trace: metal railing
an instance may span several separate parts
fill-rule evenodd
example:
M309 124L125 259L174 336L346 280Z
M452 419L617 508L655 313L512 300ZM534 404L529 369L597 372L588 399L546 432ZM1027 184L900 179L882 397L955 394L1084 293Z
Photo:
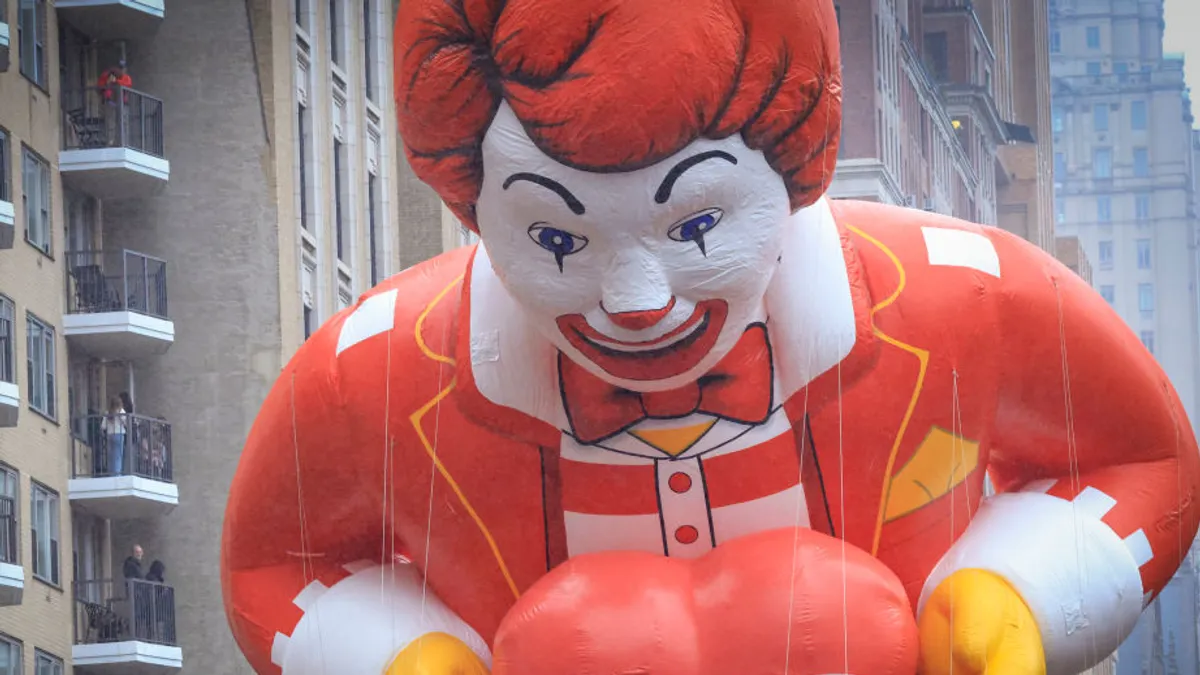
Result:
M143 580L132 579L128 580L99 580L75 582L75 644L90 644L135 641L175 646L177 642L176 634L174 588L165 584Z
M122 250L118 251L70 251L65 254L67 273L67 310L69 314L84 313L98 313L127 310L159 318L167 318L166 262L134 251Z
M173 482L173 459L170 424L160 419L129 413L113 414L92 414L74 418L72 425L72 478L88 478L122 476L137 476L163 482Z
M115 85L107 87L92 87L64 91L62 95L63 135L63 149L68 150L119 147L129 148L160 157L164 157L163 104L161 100L134 89Z
M12 497L0 496L0 563L19 564L19 558L20 542L15 501Z

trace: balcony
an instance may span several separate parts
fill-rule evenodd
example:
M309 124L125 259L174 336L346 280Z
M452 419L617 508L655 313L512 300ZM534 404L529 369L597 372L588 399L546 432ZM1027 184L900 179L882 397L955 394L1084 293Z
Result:
M175 672L182 668L182 653L176 638L174 589L168 585L142 580L96 580L75 582L75 643L71 652L75 670L81 674L102 675L154 675Z
M99 198L148 196L160 189L169 178L169 162L164 158L163 101L133 89L115 86L90 88L62 92L62 148L59 167L64 180L74 187Z
M58 0L55 4L59 17L97 41L107 41L125 39L140 39L153 36L164 18L164 0Z
M86 415L73 419L71 445L71 478L68 485L68 494L72 504L96 516L116 520L155 518L170 512L178 505L178 489L173 480L173 459L170 424L160 419L130 413Z
M136 252L123 250L67 252L65 256L67 267L67 313L63 319L64 334L71 344L96 357L109 360L132 360L166 353L174 339L174 326L167 313L166 262Z
M0 496L0 607L18 605L22 603L24 580L24 569L19 563L20 540L15 502L11 497Z

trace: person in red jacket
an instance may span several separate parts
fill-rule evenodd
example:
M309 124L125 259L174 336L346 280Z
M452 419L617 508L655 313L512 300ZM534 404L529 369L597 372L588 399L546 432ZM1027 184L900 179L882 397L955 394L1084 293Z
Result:
M113 100L116 90L120 88L131 88L133 85L132 78L128 73L126 67L126 62L122 59L117 66L106 69L100 76L97 81L97 86L100 90L103 98L106 102Z
M394 276L333 317L297 353L262 406L231 489L222 552L223 587L233 633L257 672L290 675L592 672L703 675L732 672L813 675L1072 674L1090 667L1116 648L1177 568L1197 531L1200 454L1183 405L1152 357L1097 293L1043 251L1006 232L916 210L824 198L836 160L842 95L835 10L828 0L689 0L684 4L627 0L412 0L401 4L395 33L400 129L411 165L483 241Z

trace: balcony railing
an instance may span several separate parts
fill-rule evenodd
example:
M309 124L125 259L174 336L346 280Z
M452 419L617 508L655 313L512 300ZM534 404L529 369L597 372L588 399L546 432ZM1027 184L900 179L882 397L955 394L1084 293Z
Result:
M174 588L164 584L140 580L96 580L75 582L75 644L95 644L136 641L173 646L177 646L175 619Z
M64 91L62 102L63 124L63 150L112 148L128 148L159 157L164 157L163 116L163 104L161 100L130 88L113 86L109 87L93 87Z
M173 461L170 424L163 420L130 413L114 414L93 414L75 418L72 427L72 479L126 476L135 476L168 483L173 482Z
M66 253L67 274L67 313L72 314L102 313L126 310L165 319L167 316L166 262L134 251L117 251L75 251Z
M0 563L19 564L19 558L20 542L15 501L10 497L0 495Z

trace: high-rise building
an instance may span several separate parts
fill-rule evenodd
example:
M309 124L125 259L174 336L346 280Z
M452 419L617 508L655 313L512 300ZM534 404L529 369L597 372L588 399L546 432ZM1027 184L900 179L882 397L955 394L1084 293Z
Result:
M226 625L219 586L218 560L225 498L246 434L282 366L315 327L379 280L441 248L439 203L405 168L397 139L391 77L391 3L386 0L213 0L165 3L161 0L0 0L0 74L0 674L122 673L249 674ZM164 582L127 580L126 561L137 545L144 552L139 575L145 577L155 559L165 563Z
M1053 0L1050 11L1053 93L1054 171L1058 232L1078 237L1095 270L1093 284L1157 357L1185 404L1195 428L1200 382L1200 315L1197 292L1197 146L1182 57L1163 54L1163 0ZM1141 618L1130 638L1121 646L1115 672L1124 675L1194 672L1198 659L1197 613L1200 607L1197 584L1196 554L1194 550L1170 584Z
M1050 251L1054 249L1050 183L1046 178L1050 164L1049 69L1045 0L861 0L842 0L836 4L841 30L844 99L843 134L831 197L871 200L933 211L981 223L1001 226Z

